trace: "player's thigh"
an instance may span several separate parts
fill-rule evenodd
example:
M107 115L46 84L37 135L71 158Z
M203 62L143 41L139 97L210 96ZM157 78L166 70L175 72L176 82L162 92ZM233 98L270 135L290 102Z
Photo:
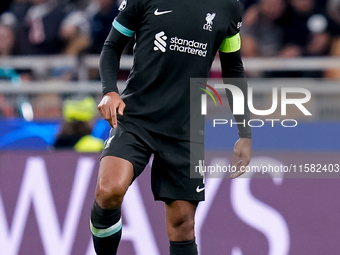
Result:
M110 136L105 142L101 160L96 191L96 199L99 204L106 204L106 206L116 206L123 201L122 199L128 187L139 174L143 171L149 160L151 153L146 143L136 135L130 132L126 131L123 125L119 123L117 128L111 130Z
M125 194L134 177L133 167L132 163L124 159L118 157L112 156L107 156L101 159L98 175L96 190L96 200L99 205L104 208L118 207L122 201Z

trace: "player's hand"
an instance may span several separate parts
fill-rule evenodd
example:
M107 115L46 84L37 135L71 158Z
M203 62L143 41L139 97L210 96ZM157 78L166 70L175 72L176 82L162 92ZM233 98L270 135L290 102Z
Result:
M120 97L118 93L114 92L110 92L106 94L105 94L102 99L98 106L98 109L100 114L104 119L108 121L111 127L116 128L117 126L117 111L119 115L123 115L123 112L126 105Z
M251 157L251 139L245 138L240 138L235 144L234 148L233 163L233 170L237 169L229 175L233 179L243 174L245 171L250 161Z

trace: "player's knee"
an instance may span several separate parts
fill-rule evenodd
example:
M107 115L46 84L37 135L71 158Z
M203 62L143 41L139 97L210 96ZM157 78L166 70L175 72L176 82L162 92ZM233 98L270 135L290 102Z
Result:
M168 222L168 227L172 229L170 231L176 240L190 240L193 238L194 234L194 218L189 215L181 214L179 214L175 216Z
M105 187L98 185L100 187L97 187L95 197L96 195L96 200L99 205L104 209L109 209L118 208L121 204L123 200L126 190L121 186L109 187Z
M172 228L177 229L186 229L190 230L194 228L194 219L191 217L187 215L179 215L179 216L172 220L171 223Z

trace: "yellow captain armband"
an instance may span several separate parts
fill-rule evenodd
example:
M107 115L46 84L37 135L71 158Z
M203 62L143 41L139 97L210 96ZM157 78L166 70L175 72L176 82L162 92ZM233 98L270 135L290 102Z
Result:
M235 52L241 49L241 40L240 35L238 32L236 35L230 36L225 37L225 38L219 48L219 51L226 53L230 53Z

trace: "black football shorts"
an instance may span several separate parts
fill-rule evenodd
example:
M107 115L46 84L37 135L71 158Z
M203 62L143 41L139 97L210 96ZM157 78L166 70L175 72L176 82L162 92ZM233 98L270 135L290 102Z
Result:
M197 168L199 160L204 159L204 144L191 142L177 139L144 130L140 131L138 136L135 132L128 131L124 125L119 122L117 128L111 129L110 136L105 142L102 157L109 156L114 156L125 159L132 163L134 170L134 179L138 177L143 171L145 167L149 162L152 155L153 155L151 170L151 180L152 190L155 200L161 200L166 201L170 200L199 201L204 200L204 179L199 173L195 172L195 168Z

